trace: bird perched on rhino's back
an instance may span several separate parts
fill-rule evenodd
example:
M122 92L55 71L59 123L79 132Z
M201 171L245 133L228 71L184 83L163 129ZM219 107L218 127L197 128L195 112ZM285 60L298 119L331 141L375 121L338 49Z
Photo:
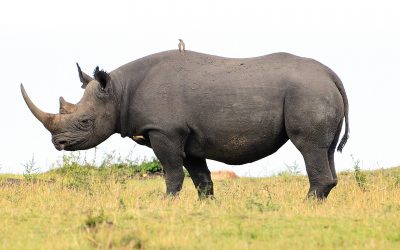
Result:
M178 48L180 52L182 55L185 54L185 44L182 39L178 39L179 41Z

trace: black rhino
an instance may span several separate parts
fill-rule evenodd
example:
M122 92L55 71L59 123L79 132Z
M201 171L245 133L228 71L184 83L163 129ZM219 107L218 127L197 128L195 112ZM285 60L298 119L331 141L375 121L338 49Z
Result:
M52 141L56 149L72 151L93 148L115 133L120 133L122 137L130 137L137 142L152 148L164 167L167 194L176 195L181 189L184 177L182 165L188 170L200 197L213 195L213 185L205 159L211 159L230 164L242 164L252 162L272 154L290 139L304 157L310 184L308 195L323 200L337 183L334 161L334 155L344 120L345 131L337 149L342 151L349 134L348 101L342 82L332 70L315 60L284 53L277 53L254 58L238 59L225 58L189 51L182 55L176 50L150 55L122 66L109 73L96 68L93 78L82 72L78 64L79 76L85 90L82 99L76 104L67 103L61 96L59 114L44 113L34 105L21 85L22 94L30 110L52 135Z

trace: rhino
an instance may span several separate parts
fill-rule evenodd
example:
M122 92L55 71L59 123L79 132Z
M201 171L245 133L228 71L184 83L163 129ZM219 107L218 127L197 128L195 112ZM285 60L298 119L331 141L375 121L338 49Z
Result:
M21 84L22 95L31 112L52 135L52 142L57 150L75 151L88 149L96 146L113 134L118 133L152 149L162 165L165 173L166 193L173 196L179 194L184 178L183 166L187 169L200 197L214 197L213 185L206 159L211 159L228 164L237 165L253 162L274 153L290 139L303 156L309 181L308 197L325 199L338 181L335 169L334 156L336 150L341 152L349 136L348 101L342 81L331 69L315 60L286 53L276 53L253 58L227 58L190 51L182 55L177 49L149 55L126 64L108 73L97 66L92 77L82 71L78 63L78 72L84 93L78 104L71 104L60 97L59 114L44 113L31 101ZM339 138L345 120L345 131L338 146Z

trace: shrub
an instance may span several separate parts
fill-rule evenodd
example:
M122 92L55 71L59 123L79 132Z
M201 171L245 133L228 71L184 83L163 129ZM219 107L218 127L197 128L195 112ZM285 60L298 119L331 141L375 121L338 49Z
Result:
M23 165L25 169L23 174L24 178L28 181L35 181L37 177L37 175L39 168L34 165L36 165L35 162L34 156L32 156L32 159L24 164Z
M48 172L63 176L63 183L66 183L67 188L80 189L85 189L90 191L92 182L97 179L101 181L111 179L118 183L124 184L127 180L143 174L149 174L162 173L162 164L155 158L149 161L145 159L139 164L135 161L128 159L129 158L123 159L120 157L115 157L115 153L107 154L99 166L94 165L94 160L90 163L86 161L86 157L82 158L79 152L65 154L58 163L58 167Z
M161 164L159 160L155 158L154 158L150 161L146 161L146 160L142 162L139 166L139 168L140 172L145 173L162 173L163 171L162 165Z
M302 175L301 174L301 172L299 168L299 164L295 161L294 162L292 165L285 164L286 168L286 170L279 173L278 172L278 176L279 176L283 177L285 181L288 181L289 179L289 177L298 176Z
M353 156L351 156L353 160L353 162L354 176L358 186L359 186L361 190L366 191L367 178L365 173L362 171L361 170L360 165L360 161L359 159L355 160Z

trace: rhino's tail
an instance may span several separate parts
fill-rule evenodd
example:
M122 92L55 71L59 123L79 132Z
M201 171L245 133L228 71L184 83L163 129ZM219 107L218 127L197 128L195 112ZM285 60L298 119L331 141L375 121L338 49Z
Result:
M330 70L333 80L335 83L342 97L344 105L344 110L345 128L345 132L341 139L339 144L337 148L337 151L342 152L343 149L349 137L349 117L348 119L349 108L347 96L342 82L338 76L331 70Z

